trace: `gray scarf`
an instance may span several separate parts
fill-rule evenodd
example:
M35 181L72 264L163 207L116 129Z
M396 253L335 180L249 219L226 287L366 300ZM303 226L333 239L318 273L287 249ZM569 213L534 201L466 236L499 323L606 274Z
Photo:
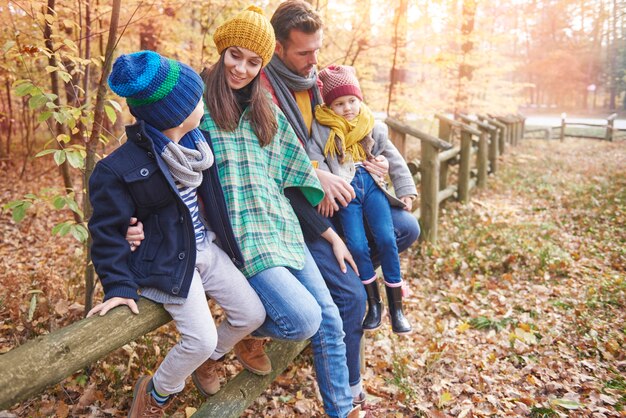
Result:
M173 142L160 131L148 123L144 123L145 129L152 140L156 149L159 153L168 167L171 174L174 179L187 187L196 188L202 183L202 171L210 167L214 161L214 157L209 145L200 130L196 128L190 131L177 143Z
M294 97L291 91L301 91L313 88L313 107L322 102L321 94L317 85L317 70L312 71L308 77L303 77L296 74L286 67L282 62L275 54L264 70L270 83L273 88L280 106L288 121L294 130L299 139L305 143L309 140L308 130Z

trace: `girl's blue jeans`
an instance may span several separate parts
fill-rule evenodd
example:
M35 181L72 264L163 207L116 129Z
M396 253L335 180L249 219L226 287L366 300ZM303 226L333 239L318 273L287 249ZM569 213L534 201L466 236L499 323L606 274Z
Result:
M347 246L354 258L362 281L366 281L375 277L374 265L370 256L370 248L366 232L365 221L368 225L379 252L384 278L387 283L394 284L401 282L400 264L390 205L384 193L364 167L357 167L355 175L351 183L356 195L346 208L341 208L338 214L339 219L343 228Z

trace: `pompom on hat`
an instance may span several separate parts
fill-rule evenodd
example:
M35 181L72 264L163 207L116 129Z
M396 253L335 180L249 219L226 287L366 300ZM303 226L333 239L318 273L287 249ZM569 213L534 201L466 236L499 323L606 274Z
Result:
M233 46L241 47L252 51L261 57L263 66L267 65L274 54L276 42L273 28L270 22L264 15L263 10L256 6L251 5L218 27L213 35L213 39L220 55L226 49Z
M362 101L363 97L354 67L341 65L331 65L320 71L318 76L323 84L322 89L322 96L326 105L330 106L333 101L339 97L349 95L353 95L357 97Z
M153 51L141 51L117 57L108 80L109 87L118 95L126 98L130 111L137 119L142 120L161 131L179 126L194 111L202 97L204 85L199 75L190 67L176 60L168 59Z

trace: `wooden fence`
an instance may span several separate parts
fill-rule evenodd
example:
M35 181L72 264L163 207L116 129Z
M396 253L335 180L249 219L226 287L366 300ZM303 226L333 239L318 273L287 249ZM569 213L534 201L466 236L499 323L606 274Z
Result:
M518 116L505 116L479 115L476 119L465 116L453 120L443 115L437 115L439 122L439 135L435 137L393 119L387 120L393 142L405 156L408 138L415 138L421 142L421 159L409 162L414 172L420 176L420 207L415 213L421 221L424 239L436 242L438 209L442 202L453 197L466 202L473 187L485 187L487 174L497 172L498 156L503 154L509 145L516 145L523 137L524 119ZM86 318L46 335L39 336L0 356L0 411L38 394L76 372L94 363L120 347L169 322L171 318L161 305L143 299L139 301L139 315L134 315L127 309L116 309L101 317ZM307 345L308 341L296 343L273 341L265 348L274 366L272 373L266 376L257 376L245 370L229 381L218 393L207 400L193 416L200 417L238 417L271 383ZM448 184L452 166L458 166L457 184ZM453 145L458 137L459 145Z
M561 124L554 126L544 126L527 128L526 133L532 133L539 132L543 134L544 139L548 140L554 138L558 138L562 143L566 136L571 137L592 138L601 139L609 141L614 141L620 132L626 132L626 129L615 128L615 120L618 118L616 112L606 117L606 123L591 123L572 120L567 120L567 116L564 112L561 116ZM603 129L605 133L598 135L597 133L583 132L575 132L572 128L596 128L601 133ZM569 126L570 132L566 134L566 131Z

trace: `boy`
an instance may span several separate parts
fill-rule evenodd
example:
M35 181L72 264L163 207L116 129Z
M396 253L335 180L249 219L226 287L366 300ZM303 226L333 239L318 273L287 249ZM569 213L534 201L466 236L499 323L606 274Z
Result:
M374 330L381 326L382 306L364 226L364 218L368 223L379 251L384 276L392 329L396 334L407 334L411 332L411 326L402 311L402 281L398 253L391 215L390 204L410 210L417 192L408 168L401 155L392 146L388 147L389 142L385 125L375 121L370 109L362 102L363 98L353 66L330 66L319 73L319 79L323 83L322 92L324 104L316 106L315 117L319 124L329 128L329 132L313 136L326 141L309 147L309 155L319 168L340 176L350 183L357 195L347 207L339 210L338 215L350 251L355 259L361 280L365 286L369 307L363 323L363 330ZM383 154L391 164L389 172L398 198L388 193L382 178L375 178L362 166L364 161ZM318 209L324 216L333 216L333 206L321 204Z
M220 360L238 341L261 325L265 318L265 311L259 298L234 263L241 264L242 257L233 235L208 138L198 127L204 112L202 97L204 86L200 77L190 67L148 50L118 57L108 81L112 91L127 99L128 107L138 122L126 129L128 141L96 165L89 184L91 202L94 210L88 225L94 241L90 252L105 293L104 301L89 312L88 316L98 313L103 315L116 306L128 305L133 313L138 314L136 302L141 296L162 304L172 317L181 336L179 343L171 349L152 377L142 376L137 383L128 417L162 416L171 395L183 390L186 378L191 375L200 392L206 396L219 391L219 382L216 372ZM142 245L131 251L125 236L131 216L143 220L145 238ZM226 318L216 330L206 298L207 293L225 310ZM225 252L214 241L219 242Z

